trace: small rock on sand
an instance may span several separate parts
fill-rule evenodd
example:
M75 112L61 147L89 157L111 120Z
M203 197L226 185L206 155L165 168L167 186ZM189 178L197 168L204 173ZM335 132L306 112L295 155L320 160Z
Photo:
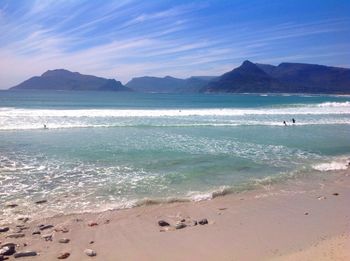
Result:
M70 239L66 238L61 238L63 239L59 239L59 243L69 243L70 241Z
M35 201L36 204L42 204L47 202L48 201L44 199L42 200Z
M0 232L5 232L9 231L9 227L0 227Z
M16 252L15 247L16 249L16 245L13 243L5 243L7 244L3 244L0 249L0 255L8 256L14 254Z
M45 230L51 228L55 227L54 226L49 224L50 225L40 225L39 228L41 230Z
M38 230L36 230L32 232L32 236L33 235L41 234L42 233Z
M6 204L6 207L10 208L14 208L18 206L18 204L12 203L8 203L10 204Z
M19 252L14 254L15 259L16 258L25 257L36 256L37 254L37 252L33 251L26 251L22 252Z
M197 222L201 225L203 225L208 224L208 220L205 218L200 220Z
M170 226L171 225L167 222L163 220L159 220L158 223L158 225L162 227L166 226Z
M97 255L97 253L93 250L89 249L85 249L84 252L86 255L92 257Z
M176 224L175 228L178 229L182 229L186 227L186 224L182 223L177 223L179 224Z
M337 196L340 194L338 193L334 193L331 195Z
M89 223L88 221L88 226L93 227L93 226L97 226L99 224L96 222L90 221Z
M62 253L56 258L61 259L65 259L69 257L70 255L70 253L66 252L64 253Z

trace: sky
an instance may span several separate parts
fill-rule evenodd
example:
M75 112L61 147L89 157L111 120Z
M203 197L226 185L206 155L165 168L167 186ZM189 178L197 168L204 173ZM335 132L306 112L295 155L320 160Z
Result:
M187 1L151 0L145 1L123 0L112 1L98 0L91 1L71 0L0 0L0 89L7 89L35 75L40 75L50 69L66 69L108 78L114 78L125 83L133 77L148 76L172 76L182 78L203 75L213 76L220 75L240 65L244 60L277 65L282 62L291 62L314 63L333 66L350 67L350 0L230 0Z

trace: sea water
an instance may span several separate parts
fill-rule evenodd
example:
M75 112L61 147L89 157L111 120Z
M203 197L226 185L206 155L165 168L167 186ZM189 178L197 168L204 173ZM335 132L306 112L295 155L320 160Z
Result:
M41 217L67 213L132 207L147 203L210 199L217 195L252 189L266 182L278 182L301 175L314 175L318 173L325 175L330 171L346 169L350 156L350 96L277 95L195 94L155 94L95 92L21 91L0 91L0 222L10 221L21 216ZM34 201L46 199L48 203L37 205ZM19 204L15 209L5 207L9 203ZM292 123L293 117L297 123Z

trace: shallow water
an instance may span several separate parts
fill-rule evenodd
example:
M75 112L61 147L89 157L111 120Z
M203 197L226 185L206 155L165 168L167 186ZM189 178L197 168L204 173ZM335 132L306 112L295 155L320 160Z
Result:
M190 199L194 200L209 199L214 195L254 188L264 180L281 180L300 175L310 175L345 168L350 156L350 97L297 95L181 95L159 94L71 92L20 92L0 91L0 191L1 217L4 221L25 215L39 216L63 213L130 207L140 204L146 199L165 201ZM5 208L5 203L16 202L20 206L14 209ZM49 204L35 205L34 201L43 198L48 199ZM296 118L296 125L291 123L292 118ZM43 124L47 125L48 129L43 129ZM283 125L284 119L289 125Z

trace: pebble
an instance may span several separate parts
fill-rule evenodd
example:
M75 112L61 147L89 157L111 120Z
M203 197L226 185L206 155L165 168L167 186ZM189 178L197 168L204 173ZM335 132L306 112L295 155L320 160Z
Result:
M5 232L9 231L9 227L0 227L0 232Z
M201 225L203 225L208 224L208 220L205 218L200 220L197 222Z
M340 194L338 193L334 193L331 195L337 196Z
M186 227L186 224L182 223L177 223L179 224L176 224L175 228L178 229L182 229Z
M43 199L45 200L41 200L35 201L36 204L40 204L47 203L47 200Z
M69 243L70 241L70 239L66 238L61 238L63 239L59 239L59 243Z
M0 249L0 255L4 255L8 256L13 254L17 251L15 251L16 245L13 243L5 243L7 244L3 244Z
M84 252L85 254L91 257L95 256L98 254L93 250L89 249L85 249Z
M51 225L40 225L39 228L41 230L50 229L48 228L52 228L55 226Z
M18 206L18 204L12 203L8 203L10 204L6 204L6 207L10 208L14 208Z
M19 252L14 254L15 259L16 258L25 257L36 256L37 254L37 252L33 251L26 251L22 252Z
M97 226L99 224L96 222L92 222L92 221L88 223L88 226L93 227L93 226Z
M94 244L94 241L90 241L89 244Z
M162 227L166 226L170 226L171 225L167 222L163 220L159 220L158 223L158 225Z
M21 233L14 233L16 234L11 234L5 237L8 238L20 238L25 237L25 234Z
M66 252L64 253L62 253L56 258L61 259L65 259L69 257L70 255L70 253Z
M304 215L309 215L309 213L307 212L305 212Z

